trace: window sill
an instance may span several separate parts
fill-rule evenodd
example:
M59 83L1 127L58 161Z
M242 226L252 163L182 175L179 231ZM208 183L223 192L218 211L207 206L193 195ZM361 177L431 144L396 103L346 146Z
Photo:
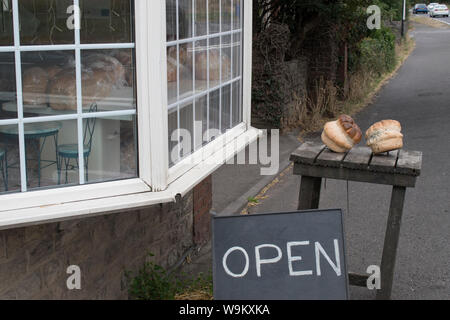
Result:
M18 194L5 195L0 197L0 230L29 226L75 219L91 217L129 210L134 210L162 203L176 202L177 196L184 196L200 182L211 174L240 151L244 150L247 145L257 140L261 133L258 129L251 128L224 147L213 154L207 159L195 166L168 186L167 190L160 192L151 192L150 187L141 180L136 179L73 187ZM16 206L20 202L20 207Z

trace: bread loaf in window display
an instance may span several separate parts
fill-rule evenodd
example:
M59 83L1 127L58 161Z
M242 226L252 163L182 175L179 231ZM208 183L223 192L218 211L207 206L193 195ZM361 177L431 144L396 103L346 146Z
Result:
M126 83L129 87L133 87L134 83L134 70L133 55L131 51L129 50L118 50L111 55L118 60L123 66L125 70L125 79Z
M104 54L94 53L82 60L82 85L83 107L88 106L94 102L101 100L110 95L113 89L124 85L125 81L125 70L121 63L115 58ZM60 72L49 82L48 91L50 107L55 110L69 110L73 111L77 110L77 98L75 68L71 67L70 69L65 69Z
M25 70L23 76L22 80L23 92L23 103L28 107L41 107L49 102L48 101L47 89L50 81L52 79L60 72L61 72L62 68L58 66L46 66L42 67L32 67Z
M222 59L222 78L229 78L231 75L231 59L225 54L220 55L220 51L218 50L209 50L209 78L212 81L220 81L220 59ZM207 60L208 62L208 50L204 49L199 49L195 54L195 76L196 80L206 81L208 77L207 73L208 69ZM170 47L167 56L168 61L167 72L168 82L177 82L177 58L176 47ZM185 49L180 48L180 74L183 74L184 71L192 69L192 63L190 63L192 55L187 53Z
M168 48L167 55L167 79L169 83L177 82L177 67L178 63L177 56L177 50L176 46ZM188 54L185 48L179 48L180 74L181 75L192 69L192 63L193 62L189 63L189 56L192 61L192 55L188 55Z
M46 70L40 67L32 67L25 70L23 74L22 82L23 92L23 103L30 107L37 106L41 106L47 104L48 98L46 92L49 80L51 78Z
M222 78L228 79L231 75L231 62L229 57L225 53L220 54L220 50L209 50L209 80L214 81L220 81L220 61L222 61ZM197 54L195 58L196 62L196 80L208 80L207 75L208 67L206 62L208 58L207 52L208 51L204 50Z
M361 142L362 138L362 132L360 128L350 116L346 115L342 115L335 121L329 122L325 125L324 130L322 134L322 140L325 145L331 150L337 153L344 153L350 151L353 147Z

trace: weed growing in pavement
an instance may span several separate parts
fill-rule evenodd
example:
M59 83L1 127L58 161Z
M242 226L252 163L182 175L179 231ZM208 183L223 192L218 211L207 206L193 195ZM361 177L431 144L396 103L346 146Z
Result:
M131 299L136 300L200 300L208 300L212 299L213 292L212 275L210 274L206 275L202 273L193 278L184 273L178 274L168 271L161 266L151 261L147 261L138 271L136 275L132 276L131 272L127 271L126 276L129 283L129 295ZM152 254L148 254L150 258L155 256Z

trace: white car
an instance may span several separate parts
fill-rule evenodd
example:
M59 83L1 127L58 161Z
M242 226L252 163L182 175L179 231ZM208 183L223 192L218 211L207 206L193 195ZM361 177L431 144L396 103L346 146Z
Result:
M436 6L440 4L436 3L430 3L427 7L429 12L431 12L431 10Z
M438 16L449 17L449 10L447 6L445 5L435 5L430 11L430 17L434 17Z

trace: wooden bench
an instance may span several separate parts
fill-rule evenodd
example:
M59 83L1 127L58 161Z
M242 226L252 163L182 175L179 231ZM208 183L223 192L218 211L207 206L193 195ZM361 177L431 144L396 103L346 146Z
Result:
M393 186L390 208L384 243L381 266L381 289L377 293L377 299L390 299L391 295L395 264L406 189L415 187L417 177L420 176L422 163L422 152L401 150L380 155L373 155L370 148L364 147L357 147L346 153L334 153L321 143L306 142L292 154L290 159L294 164L294 175L301 175L298 210L318 209L321 191L322 179L332 179L363 182ZM366 286L368 275L349 274L350 285Z

